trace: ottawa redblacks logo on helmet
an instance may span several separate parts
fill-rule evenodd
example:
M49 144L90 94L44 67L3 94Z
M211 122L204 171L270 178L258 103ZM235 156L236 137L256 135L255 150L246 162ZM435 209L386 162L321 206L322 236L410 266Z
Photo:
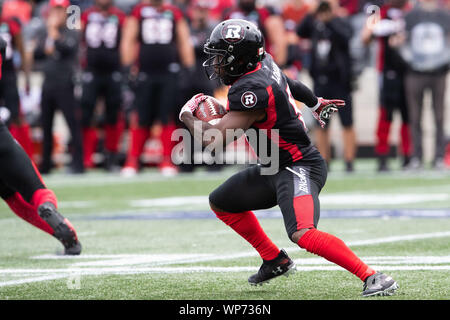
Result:
M226 41L230 43L237 43L244 39L245 35L245 28L242 26L238 24L228 24L223 27L221 32L222 34L222 38Z

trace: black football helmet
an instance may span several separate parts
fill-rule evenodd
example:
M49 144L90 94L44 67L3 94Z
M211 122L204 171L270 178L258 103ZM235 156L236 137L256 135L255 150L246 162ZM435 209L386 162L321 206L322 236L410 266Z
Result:
M264 38L257 26L250 22L239 19L230 19L221 22L214 28L209 38L204 45L204 51L209 57L204 61L203 66L209 79L211 80L219 78L226 85L232 84L235 80L244 74L256 68L258 62L264 59L265 53L264 42Z

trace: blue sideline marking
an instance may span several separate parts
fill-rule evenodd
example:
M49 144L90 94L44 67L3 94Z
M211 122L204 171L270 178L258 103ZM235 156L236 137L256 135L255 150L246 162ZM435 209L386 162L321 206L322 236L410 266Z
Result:
M450 218L450 209L335 209L333 210L321 210L320 217L325 218L389 218ZM136 213L95 216L79 216L75 220L152 220L175 219L216 219L215 213L207 210L201 210L197 211L167 211L143 213ZM278 210L260 210L254 212L258 218L281 218L281 212Z

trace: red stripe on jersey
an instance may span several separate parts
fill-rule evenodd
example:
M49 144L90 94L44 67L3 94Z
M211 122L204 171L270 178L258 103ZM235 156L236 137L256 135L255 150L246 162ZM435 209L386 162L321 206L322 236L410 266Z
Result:
M275 101L275 95L274 97L272 86L268 86L266 89L268 93L269 98L268 101L268 106L266 110L267 119L264 122L254 123L254 126L261 129L271 129L275 125L277 118L276 108Z
M289 142L287 142L280 137L279 138L279 145L282 149L286 150L291 154L293 162L295 162L303 158L303 155L297 145Z
M273 135L271 129L274 127L277 120L277 115L275 99L272 86L268 86L266 89L268 93L269 97L268 102L268 106L266 110L267 120L261 123L254 123L254 126L260 129L268 129L267 134L268 138L272 140L275 143L282 149L287 151L291 154L293 162L297 161L303 158L303 155L299 148L296 144L292 143L286 141L278 135Z
M257 67L255 69L248 72L243 75L242 76L242 77L253 73L261 69L262 65L261 62L258 62Z

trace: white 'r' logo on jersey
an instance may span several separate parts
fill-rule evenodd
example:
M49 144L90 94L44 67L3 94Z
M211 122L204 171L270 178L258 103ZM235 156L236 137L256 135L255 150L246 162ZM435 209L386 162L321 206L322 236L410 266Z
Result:
M257 101L257 97L254 92L248 91L241 96L241 102L246 108L250 108L256 105Z

